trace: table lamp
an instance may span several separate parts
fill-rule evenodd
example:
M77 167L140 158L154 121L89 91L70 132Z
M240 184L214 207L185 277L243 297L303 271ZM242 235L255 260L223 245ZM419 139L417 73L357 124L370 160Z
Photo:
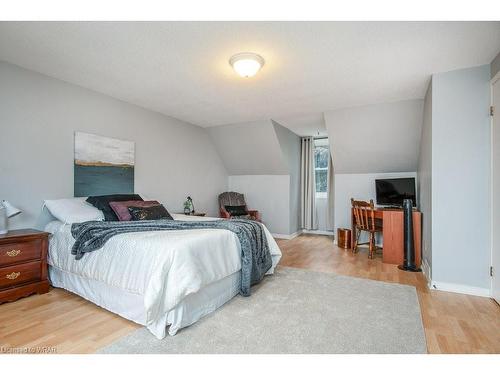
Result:
M0 202L0 234L6 234L8 231L8 219L21 213L21 210L17 208L11 204L7 201L4 200Z

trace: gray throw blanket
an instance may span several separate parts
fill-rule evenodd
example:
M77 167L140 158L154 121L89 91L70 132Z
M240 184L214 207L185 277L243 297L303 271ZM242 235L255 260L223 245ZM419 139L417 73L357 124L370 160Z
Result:
M272 267L272 260L266 236L262 225L255 221L236 219L230 220L204 221L184 221L164 220L119 222L93 221L72 224L71 231L72 235L76 241L73 246L72 253L76 259L81 259L85 253L100 249L113 236L124 233L150 231L201 229L224 229L235 233L241 245L241 253L242 272L240 294L244 296L250 296L250 286L261 281L265 274Z

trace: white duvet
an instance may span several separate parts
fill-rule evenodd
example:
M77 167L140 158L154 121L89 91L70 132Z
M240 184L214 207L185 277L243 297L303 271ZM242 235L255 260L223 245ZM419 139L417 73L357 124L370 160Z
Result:
M46 230L54 234L49 243L48 262L52 267L113 286L143 297L144 309L146 313L146 326L159 320L191 293L195 293L207 285L225 278L241 269L241 250L239 240L233 232L220 229L207 229L143 232L121 234L111 238L102 249L84 255L82 259L78 260L70 253L74 240L70 231L71 225L55 221L47 225ZM268 273L273 273L274 269L281 257L281 251L268 230L264 227L274 265ZM181 215L173 215L175 220L215 220L215 218L204 218Z

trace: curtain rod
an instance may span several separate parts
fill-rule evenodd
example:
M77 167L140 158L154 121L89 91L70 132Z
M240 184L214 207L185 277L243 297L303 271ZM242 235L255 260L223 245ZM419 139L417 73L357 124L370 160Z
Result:
M314 140L328 139L328 136L323 136L315 137L313 136L311 137ZM306 137L308 136L304 137L299 137L302 139L310 138L310 137Z

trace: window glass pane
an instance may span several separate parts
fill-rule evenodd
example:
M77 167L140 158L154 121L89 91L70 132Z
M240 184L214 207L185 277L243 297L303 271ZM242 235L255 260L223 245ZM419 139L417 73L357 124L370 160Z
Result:
M328 162L329 152L328 147L320 146L319 147L315 147L315 152L314 150L315 158L315 168L327 168L328 164Z
M329 157L329 149L328 140L324 138L320 138L315 140L314 157L314 161L316 184L316 193L327 193L327 173Z
M327 171L328 170L324 169L317 170L319 169L315 170L316 188L316 192L326 192L327 190Z

